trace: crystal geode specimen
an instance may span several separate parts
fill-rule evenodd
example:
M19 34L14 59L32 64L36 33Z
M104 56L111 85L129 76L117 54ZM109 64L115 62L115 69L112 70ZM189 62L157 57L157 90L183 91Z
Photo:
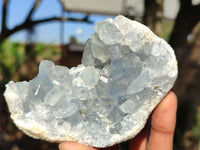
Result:
M9 82L6 86L5 96L11 113L11 117L16 125L27 134L35 138L43 139L54 142L67 141L75 141L97 147L106 147L126 140L133 137L143 128L148 117L154 108L172 87L177 76L177 62L173 50L164 40L159 38L155 35L145 26L135 21L130 20L122 16L118 16L114 20L110 19L98 22L95 28L95 32L86 44L82 60L82 64L76 67L69 69L67 67L55 65L53 62L45 60L40 63L38 76L32 80L14 83L13 81Z

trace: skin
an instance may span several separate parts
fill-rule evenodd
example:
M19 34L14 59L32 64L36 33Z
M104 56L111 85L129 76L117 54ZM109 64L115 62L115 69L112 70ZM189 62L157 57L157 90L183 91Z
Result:
M172 92L170 91L163 99L154 110L146 125L142 131L134 138L130 140L129 141L129 150L172 150L173 148L173 139L176 121L177 101L176 95ZM59 144L59 150L101 150L96 148L77 143L73 142L64 142ZM106 148L100 149L102 150L119 150L119 145L114 145L114 146Z

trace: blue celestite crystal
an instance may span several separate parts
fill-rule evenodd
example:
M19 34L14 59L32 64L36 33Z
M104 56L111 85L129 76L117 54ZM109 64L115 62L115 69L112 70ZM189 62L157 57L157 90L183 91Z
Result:
M173 50L166 42L155 35L145 26L135 21L130 20L122 16L117 16L114 20L110 19L96 23L95 32L87 42L83 55L82 64L76 67L69 69L67 67L55 65L53 62L46 60L41 61L39 68L39 73L37 77L28 82L9 82L6 86L5 96L11 113L11 117L17 126L30 136L43 139L50 141L76 141L85 144L97 147L106 147L126 140L135 136L144 126L149 115L155 107L172 87L177 77L177 62Z

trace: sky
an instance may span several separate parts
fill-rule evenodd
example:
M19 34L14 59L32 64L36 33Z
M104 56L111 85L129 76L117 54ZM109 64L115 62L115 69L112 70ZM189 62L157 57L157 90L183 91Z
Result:
M84 43L91 35L94 31L93 29L96 22L101 20L105 20L107 18L113 16L111 16L90 15L89 20L90 20L94 23L91 24L79 22L74 22L66 21L64 24L64 41L65 43L69 42L69 37L74 36L79 40L79 41ZM60 37L61 30L60 32L61 23L58 21L51 21L53 22L42 23L37 25L34 30L35 31L32 37L33 41L35 42L52 43L52 44L61 42ZM9 7L9 11L8 15L9 15L7 23L9 28L12 28L17 25L23 22L26 17L27 14L31 8L35 0L10 0ZM56 16L59 17L63 14L62 11L62 7L59 1L57 0L43 0L39 7L37 8L36 12L33 16L34 21L35 20L50 17ZM9 38L13 41L15 41L26 42L27 36L28 35L25 29L14 34ZM79 18L84 17L84 14L78 13L69 13L65 12L64 15L66 17L72 17ZM0 0L0 4L2 10L2 0Z
M76 37L80 42L84 43L91 35L94 31L94 26L98 20L99 21L104 20L109 17L114 17L112 16L90 15L89 20L93 22L92 24L85 23L79 22L74 22L66 21L64 24L64 43L68 43L71 36ZM53 21L51 22L43 23L39 24L35 27L34 32L32 38L34 42L50 43L54 44L55 43L61 43L61 32L60 28L62 23L58 21ZM23 22L27 14L31 8L35 1L36 0L9 0L8 19L7 23L9 28L12 28L17 25ZM59 17L63 15L61 3L57 0L42 0L33 17L34 20L51 17L55 16ZM165 17L172 19L176 17L179 7L178 0L164 0L164 13ZM14 41L26 42L27 34L26 30L22 30L14 34L9 38ZM70 12L70 13L65 12L64 15L66 17L72 17L79 18L84 17L84 14L78 13L74 13ZM130 0L134 5L134 1L138 3L143 3L143 0ZM0 0L0 13L2 13L2 4L3 0ZM200 0L192 0L193 4L199 4ZM83 0L86 1L88 0Z

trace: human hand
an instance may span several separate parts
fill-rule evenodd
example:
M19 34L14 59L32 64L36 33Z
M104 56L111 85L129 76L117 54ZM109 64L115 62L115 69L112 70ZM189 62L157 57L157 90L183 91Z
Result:
M172 92L169 92L166 96L154 110L152 114L151 123L150 125L147 124L141 132L134 138L129 141L129 150L147 150L145 149L152 150L172 150L173 148L173 139L176 121L177 101L176 95ZM59 150L99 150L96 148L73 142L64 142L59 144ZM101 149L104 150L119 150L119 145L114 145L114 146L107 148Z

